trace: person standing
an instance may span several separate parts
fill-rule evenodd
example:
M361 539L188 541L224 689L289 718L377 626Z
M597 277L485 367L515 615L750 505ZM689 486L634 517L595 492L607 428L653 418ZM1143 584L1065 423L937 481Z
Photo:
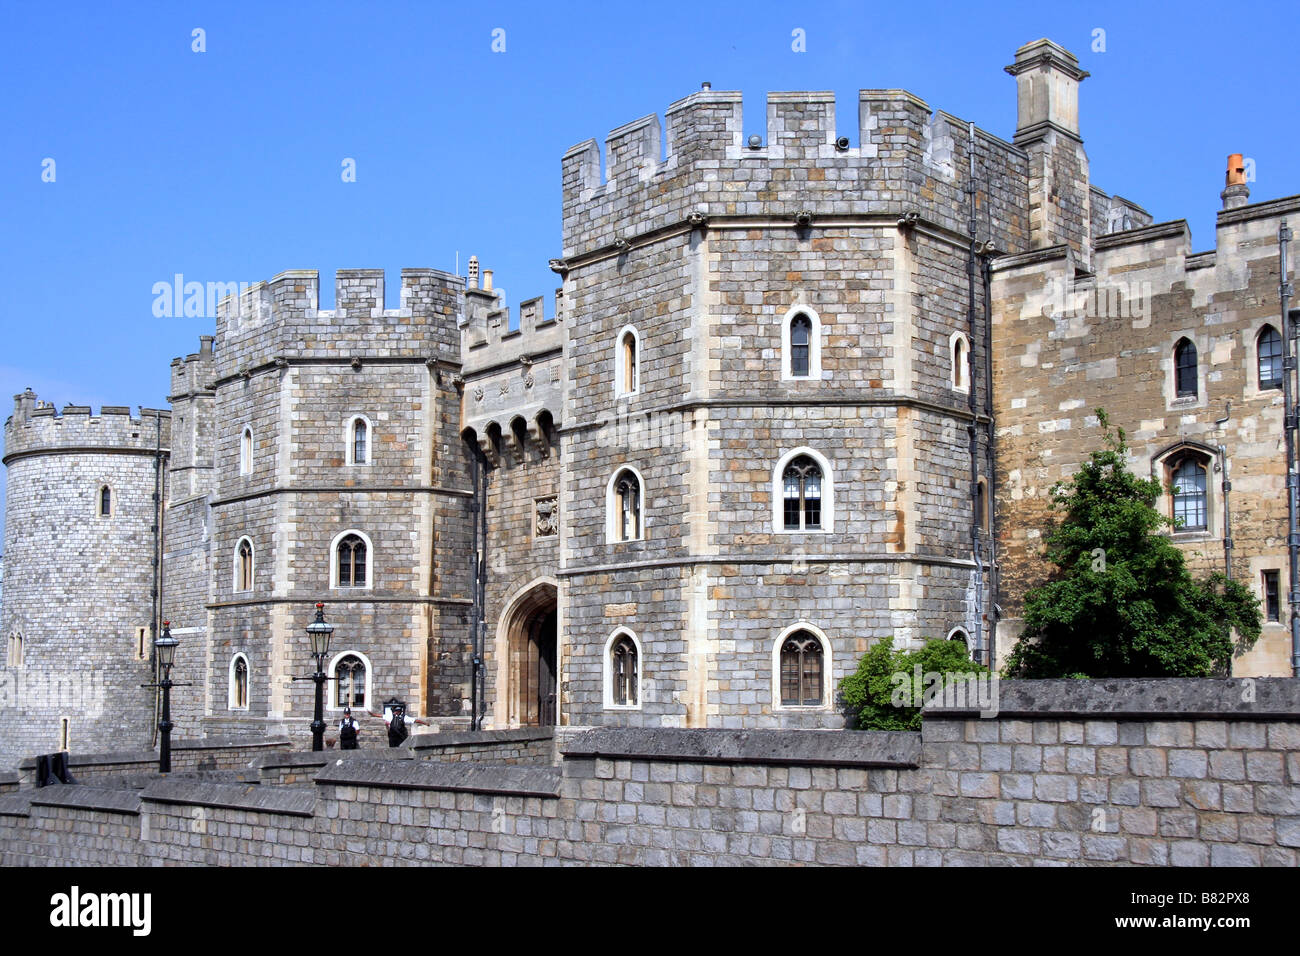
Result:
M339 726L339 741L341 750L358 750L358 733L359 725L352 715L350 707L344 709L343 717Z
M388 730L389 748L399 747L406 740L410 733L409 728L411 724L422 724L427 726L428 722L409 716L406 712L406 706L404 702L394 700L386 703L383 715Z

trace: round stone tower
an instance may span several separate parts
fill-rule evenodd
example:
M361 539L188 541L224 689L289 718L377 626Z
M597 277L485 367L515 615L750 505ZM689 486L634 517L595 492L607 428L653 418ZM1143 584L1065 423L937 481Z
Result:
M104 406L98 416L87 406L65 406L61 415L29 390L16 396L13 416L5 423L3 464L8 468L4 549L6 577L0 619L6 650L0 677L0 767L12 767L21 758L66 748L75 753L138 750L150 746L155 693L139 685L149 683L155 542L155 461L168 454L171 412L145 409L134 419L126 407Z

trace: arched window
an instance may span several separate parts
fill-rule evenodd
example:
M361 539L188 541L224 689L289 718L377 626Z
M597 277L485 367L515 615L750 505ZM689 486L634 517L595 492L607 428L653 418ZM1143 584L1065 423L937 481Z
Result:
M772 475L771 495L772 509L772 529L774 533L827 533L834 530L834 478L830 462L816 450L805 446L787 452L774 464Z
M112 489L107 485L102 485L98 491L97 502L97 514L101 517L110 517L112 514Z
M1172 510L1176 531L1202 531L1208 529L1207 470L1202 461L1190 454L1171 462Z
M247 659L243 652L235 655L231 662L229 682L229 709L247 709L249 692L249 668Z
M236 592L252 591L253 587L254 573L254 553L250 539L246 537L240 539L236 550L234 588Z
M346 654L337 659L332 674L336 688L335 701L337 708L347 707L362 708L366 707L367 671L365 662L356 654Z
M786 466L782 475L783 503L783 526L785 530L822 530L822 471L817 463L807 455L797 457Z
M23 643L23 638L20 632L14 632L9 637L7 649L7 665L11 667L19 667L23 665L23 658L24 654Z
M1175 367L1175 389L1177 398L1195 398L1198 394L1197 371L1197 351L1195 346L1188 338L1183 338L1177 344L1174 351Z
M640 703L640 649L638 641L630 631L620 630L611 635L606 647L607 674L606 689L606 708L637 708Z
M791 321L790 336L791 376L796 377L808 377L810 373L810 356L811 324L806 315L799 314Z
M616 385L616 395L621 396L636 394L639 390L639 335L633 327L625 326L619 334L615 361Z
M825 702L825 681L824 650L820 639L809 630L797 630L781 639L779 655L781 707L822 706Z
M793 306L783 317L782 336L782 379L821 379L820 344L821 333L820 318L815 311L806 305Z
M629 467L619 470L611 480L607 492L607 540L614 542L640 540L643 536L643 484L635 470Z
M367 446L368 436L368 427L365 419L357 419L353 421L351 438L352 448L352 464L364 464L368 462L368 450Z
M950 337L950 389L961 392L970 392L970 345L965 333L955 332Z
M367 566L368 548L365 540L358 534L352 533L343 536L336 544L336 571L335 588L363 588L367 586Z
M1283 388L1282 340L1278 332L1270 325L1265 325L1257 337L1258 377L1258 389L1279 389Z
M345 462L347 466L364 465L369 464L371 460L370 450L373 443L373 427L368 418L363 415L355 415L348 419L345 425L344 439L345 451Z
M989 526L988 518L987 483L985 478L977 479L975 490L975 520L979 531L987 531Z
M970 643L969 636L965 628L958 626L952 629L947 635L947 639L951 641L957 641L969 649Z
M240 442L240 467L239 472L241 476L252 475L253 447L253 437L251 428L246 426L242 432Z

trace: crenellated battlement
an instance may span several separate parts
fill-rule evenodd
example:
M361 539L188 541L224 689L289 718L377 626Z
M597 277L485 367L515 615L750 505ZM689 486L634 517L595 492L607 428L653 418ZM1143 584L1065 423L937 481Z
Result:
M89 406L66 405L59 413L52 404L40 401L30 388L14 397L14 412L5 422L4 463L34 452L65 449L70 453L83 452L137 450L149 454L155 450L158 439L158 423L161 422L161 443L164 450L169 449L171 411L140 407L139 416L133 416L127 406L102 406L98 414Z
M764 139L753 146L746 139L741 92L702 89L670 105L663 120L653 113L616 129L605 140L606 178L600 175L601 152L594 138L572 147L562 158L564 229L563 255L569 259L657 229L678 225L691 217L756 217L794 220L802 212L823 220L850 215L896 216L909 211L963 233L968 215L964 191L969 174L970 151L974 147L977 179L993 211L994 241L1002 248L1027 248L1025 213L1029 169L1027 153L1008 141L930 106L910 92L896 89L860 90L857 103L856 146L841 132L833 93L821 91L768 93ZM667 153L660 155L661 128L666 131Z
M172 402L197 395L208 391L214 378L215 358L213 346L215 336L200 336L200 351L186 356L174 358L171 364L171 383L168 399Z
M400 307L385 309L385 272L379 269L340 269L335 276L335 308L319 309L319 273L314 270L289 270L223 299L218 305L215 373L219 380L282 357L421 357L460 361L456 317L461 313L464 279L437 269L409 268L401 271Z
M559 350L563 347L562 323L564 302L562 288L555 291L554 310L550 318L545 317L544 298L540 296L521 302L518 307L518 323L511 329L510 309L503 306L501 292L490 287L476 288L477 260L471 260L470 287L465 290L464 308L460 327L464 374L469 375L486 368L533 359L542 354Z

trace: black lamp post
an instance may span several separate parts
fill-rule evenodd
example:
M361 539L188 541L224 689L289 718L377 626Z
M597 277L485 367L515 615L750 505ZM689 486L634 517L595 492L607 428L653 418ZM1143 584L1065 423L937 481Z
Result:
M324 661L328 654L330 642L334 628L325 621L323 614L323 603L316 603L316 618L306 629L311 642L311 652L316 664L316 670L311 679L315 682L315 702L314 719L311 725L313 740L312 751L323 751L323 737L325 726L323 711L323 688L327 678L324 668Z
M159 769L162 773L170 773L170 733L173 726L170 715L170 692L172 687L171 674L178 642L170 633L169 621L163 621L163 634L154 641L161 678L158 685L163 693L161 719L158 726L160 733L160 746Z

